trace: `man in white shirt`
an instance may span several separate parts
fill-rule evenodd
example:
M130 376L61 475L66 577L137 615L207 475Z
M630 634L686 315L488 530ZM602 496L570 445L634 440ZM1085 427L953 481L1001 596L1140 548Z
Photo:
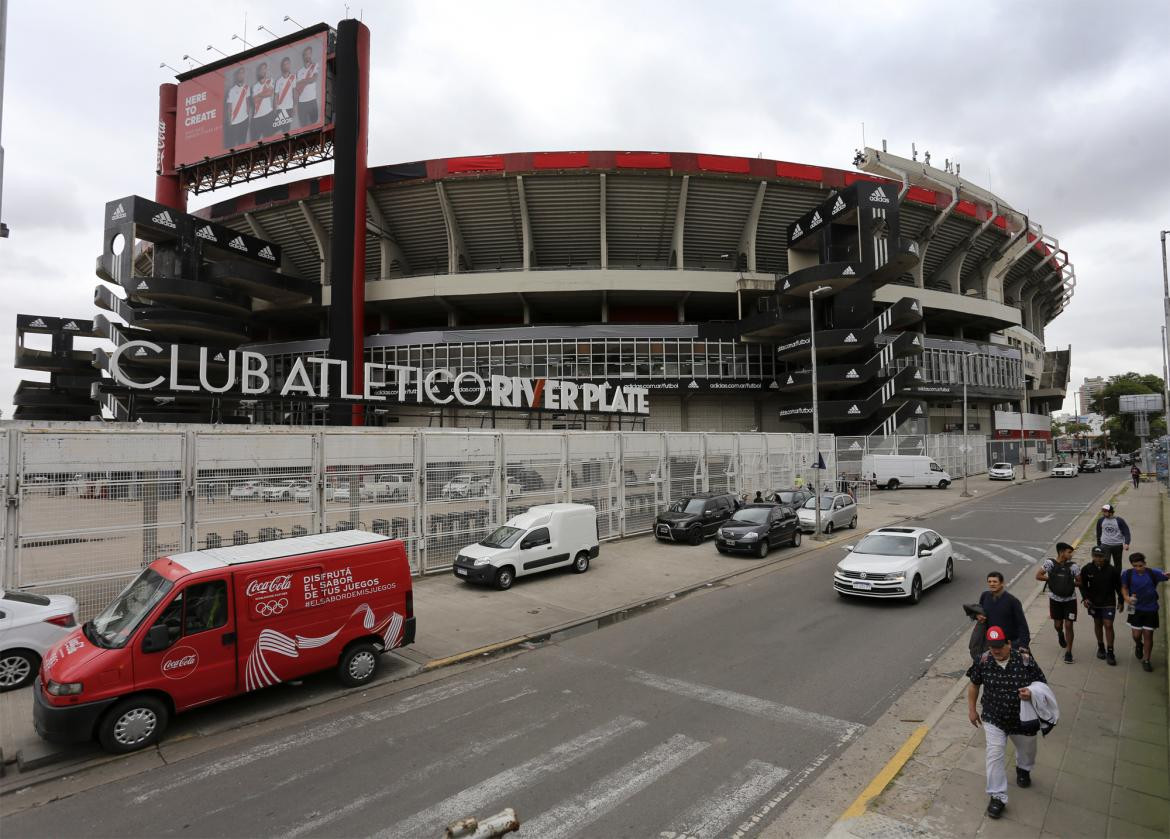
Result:
M238 148L246 143L250 117L248 87L245 81L244 66L239 66L233 72L232 83L225 95L224 113L226 117L223 124L223 140L225 149Z
M261 62L256 71L256 80L251 89L251 98L253 115L250 135L251 141L257 141L271 134L274 91L273 81L269 76L267 62Z
M315 124L319 120L318 95L319 69L313 58L313 46L306 46L302 52L303 67L297 70L296 79L296 93L298 126L303 127Z
M276 112L271 125L269 136L282 134L291 130L295 100L296 77L291 70L291 59L286 57L281 60L280 67L280 75L275 84L275 108Z

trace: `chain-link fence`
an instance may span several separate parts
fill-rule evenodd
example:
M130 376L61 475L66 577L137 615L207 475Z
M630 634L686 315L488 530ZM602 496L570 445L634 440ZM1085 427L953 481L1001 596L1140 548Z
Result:
M989 448L986 437L959 434L937 434L933 435L914 435L854 437L839 436L834 439L837 462L837 475L847 481L863 481L863 457L868 454L893 455L920 455L929 456L954 479L962 478L965 473L969 475L986 473Z

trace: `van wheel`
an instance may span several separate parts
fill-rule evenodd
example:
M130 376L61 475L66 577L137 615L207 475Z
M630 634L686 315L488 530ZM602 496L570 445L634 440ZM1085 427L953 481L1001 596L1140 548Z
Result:
M118 754L132 752L154 744L159 740L169 721L169 712L165 704L153 696L143 695L126 699L116 704L105 716L99 725L98 738L101 745L108 752Z
M894 490L898 489L899 485L898 479L890 478L885 487L889 490Z
M575 573L584 573L588 570L590 560L588 552L584 551L580 551L575 557L572 568Z
M494 584L497 589L502 591L510 589L514 581L514 574L513 570L509 565L499 569L495 577Z
M944 490L948 487L950 482L946 480L941 480L938 485L938 488Z
M702 530L701 527L693 527L688 533L688 543L692 546L699 546L703 540Z
M39 667L39 658L35 653L24 650L8 650L0 654L0 692L18 689L31 684L36 678Z
M375 677L378 667L378 651L371 643L359 643L347 648L340 659L338 667L338 676L343 685L350 687L357 687L368 683Z
M802 539L802 534L799 528L796 528L792 537L791 544L792 547L800 547Z

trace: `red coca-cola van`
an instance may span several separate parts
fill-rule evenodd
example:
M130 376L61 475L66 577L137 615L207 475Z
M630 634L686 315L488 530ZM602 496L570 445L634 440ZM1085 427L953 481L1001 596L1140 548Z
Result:
M381 652L413 643L415 633L410 572L402 541L360 531L344 531L172 555L153 562L99 614L53 647L45 655L35 690L34 723L40 736L59 743L96 739L110 752L128 752L156 743L174 713L333 667L347 686L361 686L374 678Z

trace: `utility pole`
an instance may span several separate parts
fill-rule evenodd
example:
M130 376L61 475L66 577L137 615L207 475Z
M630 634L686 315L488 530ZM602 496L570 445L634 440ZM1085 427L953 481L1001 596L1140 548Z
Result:
M963 368L962 395L963 404L962 409L963 443L963 489L960 497L972 497L968 487L969 458L968 423L968 396L967 392L968 382L968 361L973 353L967 353L961 357Z
M812 388L813 429L814 467L814 498L815 522L814 541L822 540L821 515L821 470L815 467L819 466L819 425L818 394L814 302L815 295L821 292L830 290L830 286L820 286L809 292L810 346L811 380Z
M1168 271L1167 250L1167 235L1170 234L1170 230L1160 230L1160 239L1162 255L1164 290L1164 315L1163 338L1164 372L1164 387L1163 392L1164 410L1167 427L1167 434L1170 435L1170 377L1167 373L1167 341L1170 330L1170 271ZM1167 458L1168 456L1167 483L1170 489L1170 445L1168 445Z
M1020 446L1020 457L1022 468L1022 479L1026 480L1027 476L1027 455L1025 421L1024 417L1026 401L1026 375L1025 375L1023 366L1021 363L1021 377L1020 426L1021 435Z

